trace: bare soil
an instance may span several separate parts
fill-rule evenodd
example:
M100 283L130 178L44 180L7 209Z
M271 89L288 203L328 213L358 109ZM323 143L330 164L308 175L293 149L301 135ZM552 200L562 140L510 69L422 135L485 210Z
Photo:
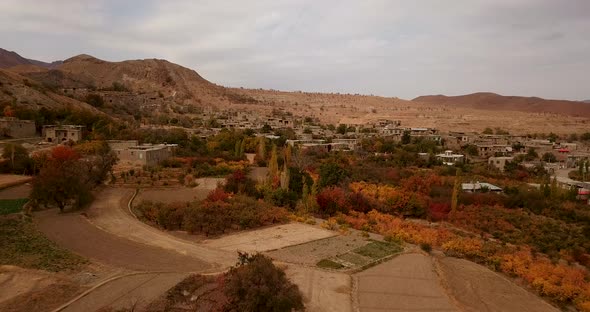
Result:
M213 248L230 251L235 251L258 252L272 250L308 242L329 237L336 235L336 233L316 227L299 223L289 223L250 231L246 231L228 235L220 238L207 240L203 241L203 245Z
M32 188L32 186L28 183L24 184L23 184L16 186L0 189L0 199L15 199L28 198L30 195Z
M33 179L31 176L16 175L8 174L0 174L0 189L3 189L8 187L15 186L29 182Z
M503 276L475 263L466 260L448 257L444 257L439 260L439 269L443 284L447 287L449 294L456 300L463 311L468 311L489 312L494 311L517 312L553 312L560 311L537 296L520 287L510 280Z
M313 312L348 312L352 311L351 296L351 277L347 274L335 272L329 272L313 268L292 265L288 265L286 268L287 277L298 286L304 298L306 311Z
M459 311L447 296L436 275L431 258L425 255L416 253L409 253L400 255L389 261L368 269L353 276L356 281L357 288L354 301L361 312L385 311L410 311L414 310L427 311Z

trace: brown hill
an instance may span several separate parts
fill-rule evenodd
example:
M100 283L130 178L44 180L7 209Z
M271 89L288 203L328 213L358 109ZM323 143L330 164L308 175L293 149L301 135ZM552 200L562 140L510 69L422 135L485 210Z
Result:
M176 103L188 104L220 106L236 103L244 103L253 102L252 99L245 98L223 87L213 84L202 77L195 71L164 60L155 59L133 60L118 62L109 62L87 55L79 55L64 61L57 69L66 75L73 81L81 82L92 85L95 89L108 89L117 84L131 91L139 93L152 92L158 92L164 97L171 97ZM66 82L63 87L69 87ZM42 79L40 76L35 79Z
M0 69L0 104L5 104L27 108L36 110L41 108L52 109L60 109L65 108L90 110L88 111L99 112L88 104L53 92L50 88L28 78L7 70Z
M23 57L16 53L17 52L10 51L0 48L0 68L8 68L21 65L33 65L46 68L54 68L62 63L61 61L58 61L50 63L29 59Z
M411 100L414 102L425 103L433 105L444 105L461 107L482 110L505 111L517 111L535 113L547 113L585 117L590 117L590 106L584 105L579 102L562 100L551 100L534 97L504 96L492 93L476 93L468 95L452 96L437 95L421 96Z

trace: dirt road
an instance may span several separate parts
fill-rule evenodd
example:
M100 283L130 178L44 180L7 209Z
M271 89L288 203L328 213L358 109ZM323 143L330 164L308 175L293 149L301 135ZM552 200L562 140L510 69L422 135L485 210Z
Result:
M133 190L117 188L106 188L99 194L100 198L96 200L86 212L91 223L97 227L111 234L140 244L163 249L203 261L212 264L212 271L219 271L234 265L237 259L237 253L205 247L191 241L185 240L154 228L134 218L127 210L127 204L133 193Z
M78 213L60 214L56 210L42 211L34 215L39 228L48 238L62 246L83 256L112 266L141 271L159 271L190 272L211 269L211 265L199 259L164 249L132 241L113 235L95 227Z

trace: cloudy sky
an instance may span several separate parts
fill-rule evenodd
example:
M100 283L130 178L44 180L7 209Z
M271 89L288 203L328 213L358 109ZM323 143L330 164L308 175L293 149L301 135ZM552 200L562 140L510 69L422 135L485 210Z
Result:
M144 58L163 58L193 69L212 82L228 86L372 94L408 98L428 94L462 94L481 91L489 91L509 95L519 95L578 100L590 98L590 0L322 0L194 1L40 0L1 0L0 5L0 46L29 58L52 61L83 53L113 61Z

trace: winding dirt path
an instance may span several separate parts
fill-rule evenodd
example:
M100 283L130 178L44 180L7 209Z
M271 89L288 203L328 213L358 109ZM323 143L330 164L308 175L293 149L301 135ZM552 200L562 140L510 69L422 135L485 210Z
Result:
M144 245L160 248L212 264L214 270L219 271L223 270L235 264L237 257L237 253L206 247L190 241L182 239L152 227L134 218L129 212L126 205L133 195L134 191L129 189L115 188L107 188L102 191L97 199L87 211L88 219L93 225L113 235Z

